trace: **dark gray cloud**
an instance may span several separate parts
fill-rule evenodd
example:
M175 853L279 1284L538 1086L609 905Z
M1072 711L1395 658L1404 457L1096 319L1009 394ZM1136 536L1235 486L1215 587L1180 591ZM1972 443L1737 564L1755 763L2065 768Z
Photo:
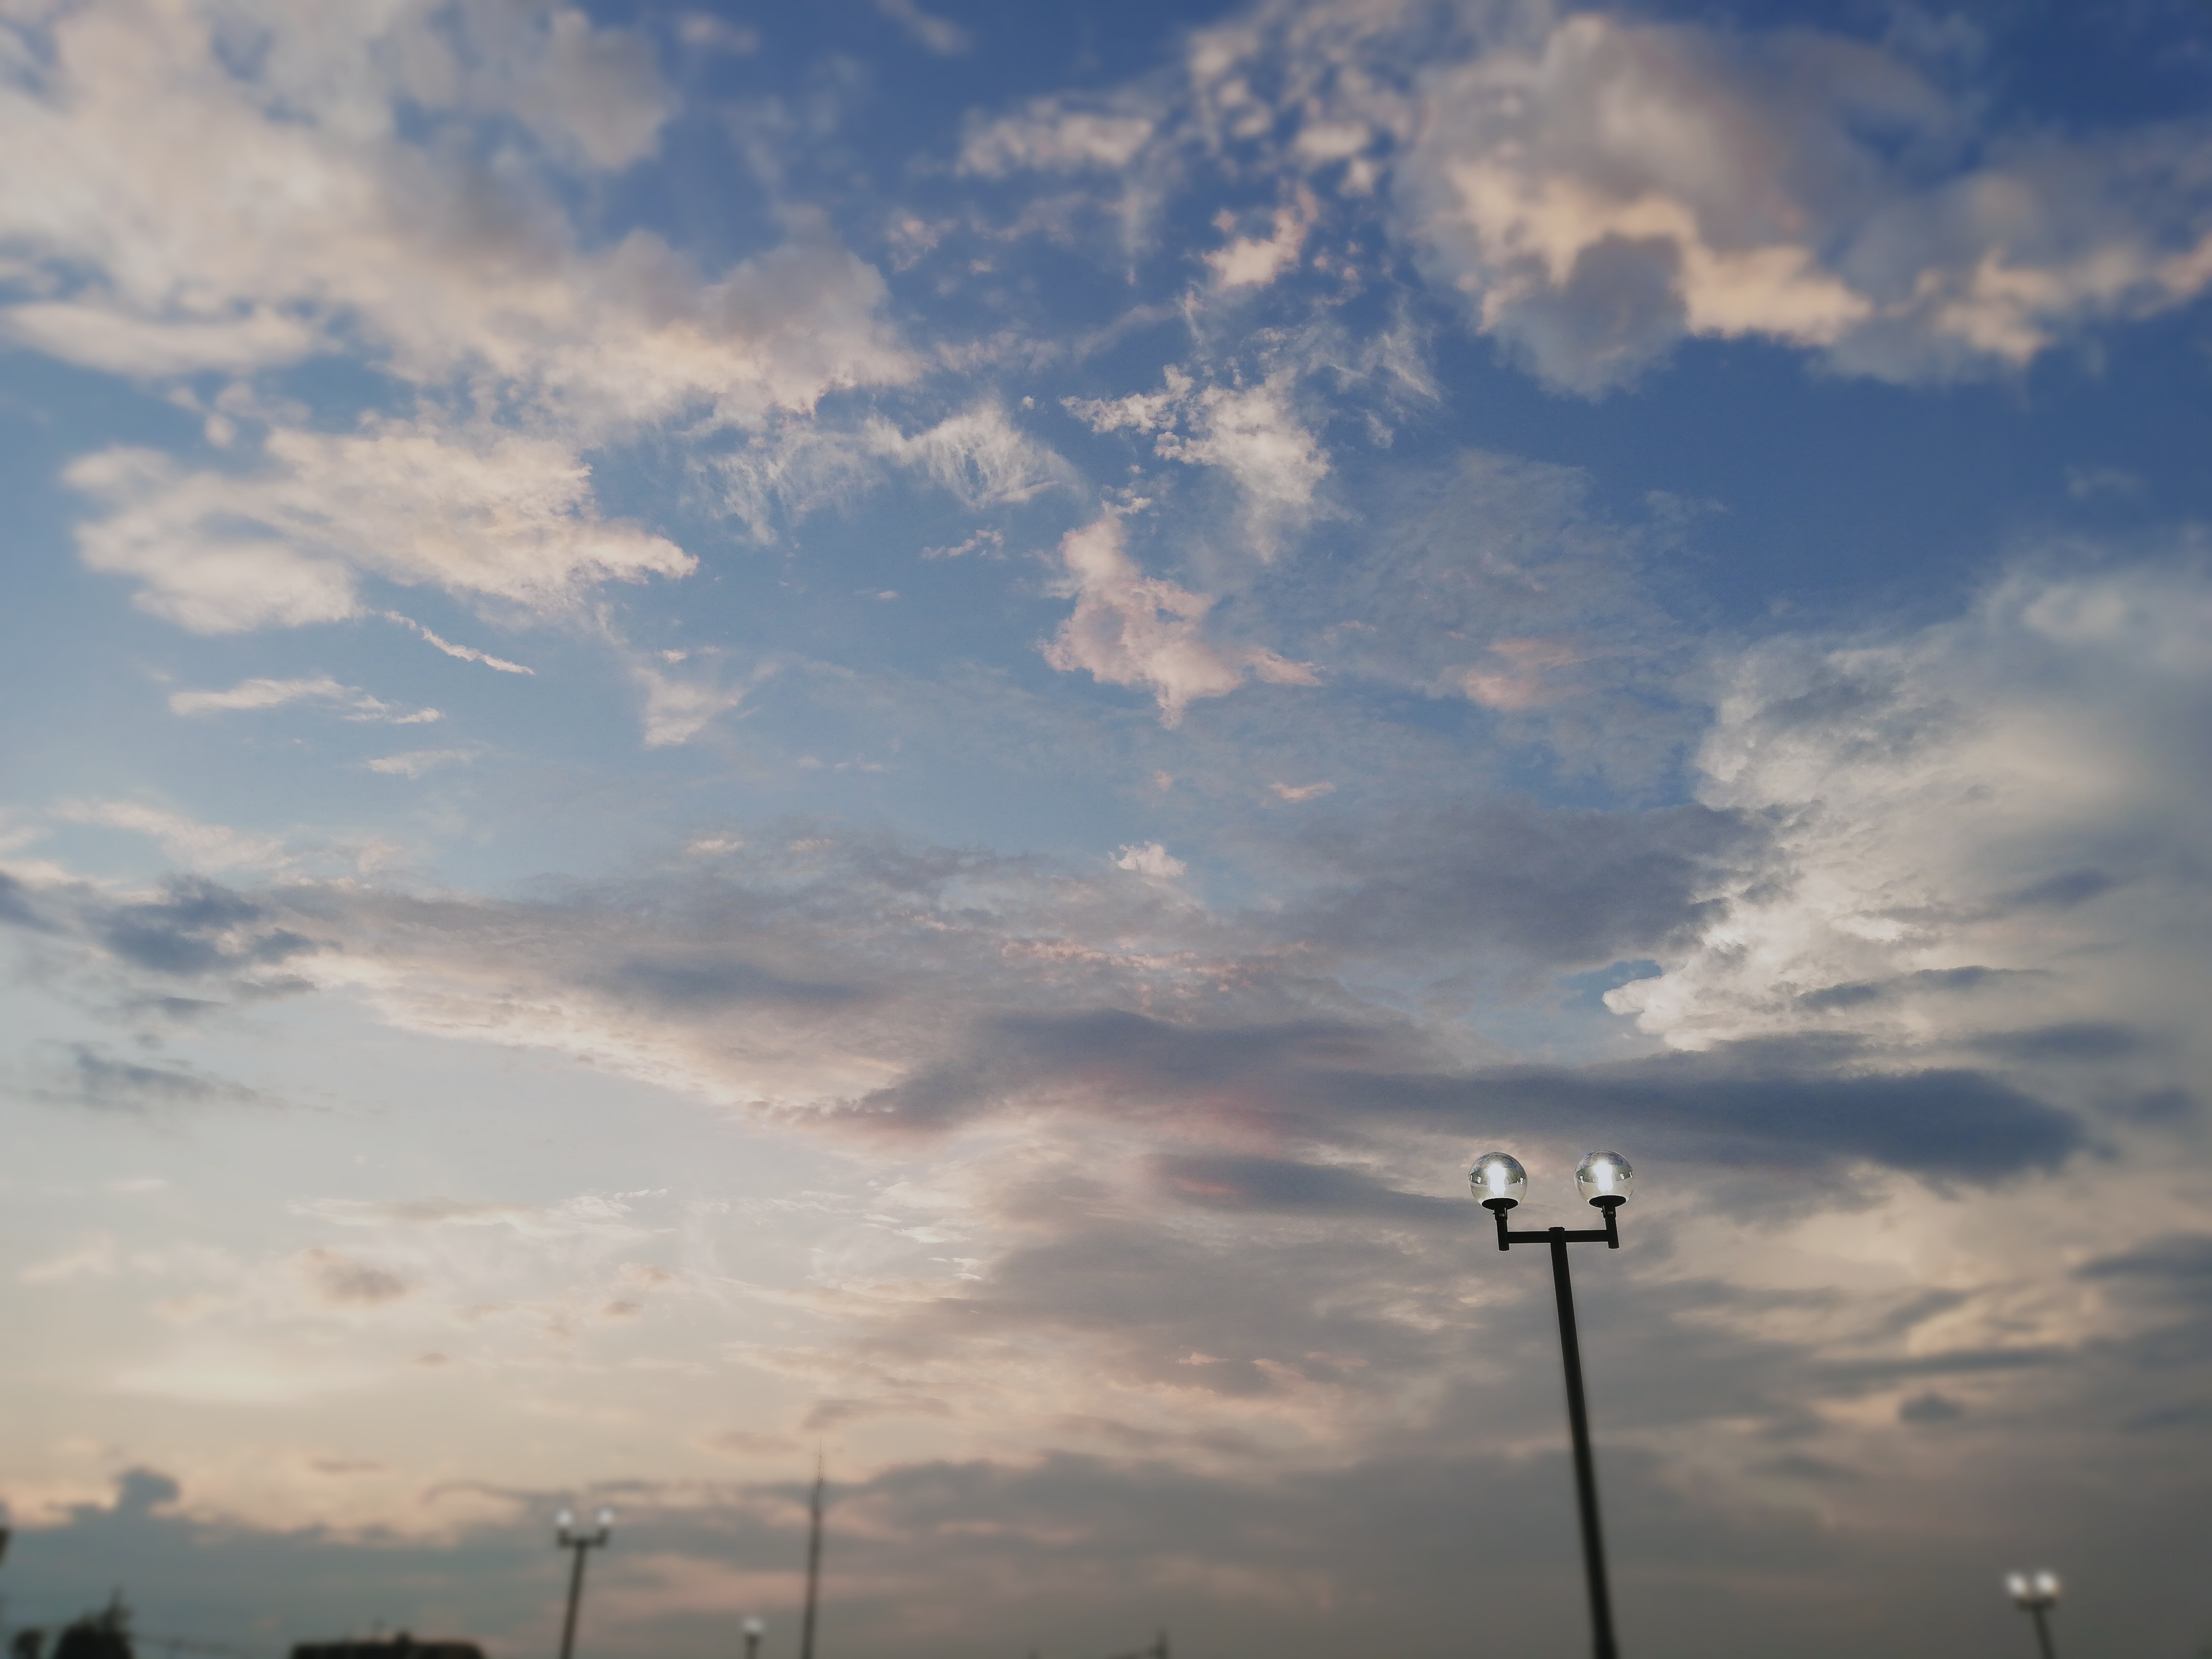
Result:
M1186 1458L1079 1455L912 1462L830 1484L821 1638L827 1652L907 1652L923 1659L1032 1650L1090 1659L1137 1649L1164 1627L1178 1652L1271 1652L1303 1659L1378 1649L1424 1659L1466 1653L1474 1624L1486 1646L1535 1653L1574 1651L1583 1620L1567 1466L1555 1422L1544 1446L1509 1453L1411 1447L1330 1468L1226 1474ZM374 1623L539 1650L556 1637L562 1565L544 1523L560 1501L612 1502L620 1516L612 1547L592 1563L581 1632L588 1647L701 1656L727 1650L743 1613L766 1615L768 1659L795 1651L805 1483L614 1482L584 1492L507 1491L514 1518L434 1542L211 1524L178 1510L167 1477L141 1470L163 1501L81 1509L65 1526L18 1534L19 1622L52 1627L124 1584L146 1629L234 1642L258 1656ZM1605 1440L1600 1466L1623 1634L1647 1653L1775 1652L1838 1659L1874 1650L1917 1659L2018 1639L1990 1564L2035 1547L2035 1512L2061 1493L2094 1510L2105 1541L2060 1561L2109 1640L2145 1652L2202 1604L2192 1584L2150 1565L2109 1588L2130 1556L2162 1563L2156 1540L2203 1486L2172 1468L2124 1492L2157 1466L2150 1456L2118 1454L2109 1480L2083 1489L2032 1477L2011 1494L2027 1516L1944 1511L1932 1528L1909 1510L1887 1527L1842 1538L1814 1506L1778 1498L1746 1503L1673 1479L1645 1454ZM1851 1462L1787 1448L1759 1459L1762 1474L1837 1503L1896 1509L1915 1490L1910 1458ZM747 1581L753 1599L719 1604L664 1592L676 1567ZM458 1577L471 1586L465 1616L448 1587ZM1890 1431L1924 1436L1925 1421Z
M264 1097L250 1088L179 1063L155 1064L118 1057L99 1045L70 1044L67 1065L49 1070L50 1083L40 1091L47 1099L112 1111L143 1112L165 1108L261 1103Z
M18 878L0 871L0 924L40 932L54 931L54 923L40 913L35 903L30 889Z
M313 1294L325 1303L338 1306L376 1307L404 1297L411 1288L404 1279L388 1270L336 1251L317 1249L304 1253L300 1264Z
M169 975L185 975L270 965L316 948L307 937L274 923L268 908L228 888L199 877L173 878L163 900L121 905L96 916L95 927L106 947L131 964Z
M1796 1007L1808 1012L1826 1012L1900 1001L1925 994L1963 994L1996 988L2014 982L2049 977L2040 971L1993 969L1975 964L1950 969L1918 970L1880 980L1846 981L1803 994L1796 1000Z
M1929 1424L1950 1421L1965 1414L1965 1408L1946 1395L1932 1390L1910 1398L1899 1404L1898 1414L1899 1422L1915 1424Z
M1700 1158L1747 1165L1771 1162L1785 1151L1803 1170L1857 1158L1936 1179L1984 1183L2058 1164L2086 1144L2086 1133L2073 1116L1992 1074L1967 1068L1899 1066L1848 1036L1755 1039L1695 1052L1581 1066L1509 1066L1450 1073L1410 1069L1426 1057L1415 1040L1395 1045L1389 1028L1317 1023L1204 1030L1115 1010L1059 1016L1012 1015L978 1027L964 1053L860 1103L863 1109L921 1127L947 1124L1027 1096L1079 1090L1091 1109L1118 1115L1205 1112L1226 1120L1266 1121L1320 1139L1354 1139L1376 1121L1414 1123L1487 1139L1523 1133L1568 1133L1625 1142L1638 1134L1696 1149Z
M2153 1046L2154 1039L2145 1031L2113 1021L2071 1021L2011 1031L1988 1034L1972 1040L1972 1048L2011 1060L2030 1062L2060 1061L2095 1062L2123 1059Z
M2095 1258L2075 1270L2083 1279L2132 1280L2169 1294L2212 1297L2212 1235L2178 1234L2154 1239L2124 1253Z

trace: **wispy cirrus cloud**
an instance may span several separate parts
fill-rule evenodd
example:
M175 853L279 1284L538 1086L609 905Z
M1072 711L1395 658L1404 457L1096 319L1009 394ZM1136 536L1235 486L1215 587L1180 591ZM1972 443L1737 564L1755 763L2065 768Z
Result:
M325 675L313 678L279 680L264 678L245 680L226 690L188 690L172 693L167 700L171 713L183 716L272 708L301 702L343 708L346 719L400 725L434 723L443 717L436 708L402 710L356 688L346 686Z

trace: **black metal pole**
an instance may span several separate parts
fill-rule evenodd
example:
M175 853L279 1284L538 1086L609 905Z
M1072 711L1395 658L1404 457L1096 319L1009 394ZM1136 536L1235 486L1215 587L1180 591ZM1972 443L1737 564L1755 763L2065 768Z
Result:
M814 1653L823 1532L824 1480L822 1462L817 1455L817 1474L811 1497L805 1597L803 1616L799 1659L814 1659Z
M578 1538L568 1544L574 1556L559 1659L572 1659L586 1552L590 1546L587 1540Z
M1617 1659L1591 1446L1589 1438L1576 1318L1570 1276L1566 1229L1556 1226L1549 1230L1549 1243L1554 1277L1583 1546L1593 1628L1595 1659Z
M2042 1659L2055 1659L2055 1652L2047 1622L2047 1605L2039 1602L2031 1605L2030 1610L2033 1619Z

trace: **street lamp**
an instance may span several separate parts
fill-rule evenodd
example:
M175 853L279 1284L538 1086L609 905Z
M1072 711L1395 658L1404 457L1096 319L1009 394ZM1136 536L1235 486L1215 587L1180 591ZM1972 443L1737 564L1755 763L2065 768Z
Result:
M564 1506L556 1516L556 1546L572 1552L574 1556L559 1659L572 1659L586 1553L591 1548L606 1547L611 1540L614 1515L611 1509L603 1506L597 1510L594 1519L596 1532L587 1533L578 1530L574 1511Z
M2032 1616L2042 1659L2054 1659L2054 1649L2048 1625L2048 1612L2058 1601L2061 1585L2056 1574L2045 1570L2032 1573L2013 1572L2006 1579L2007 1588L2016 1607Z
M743 1620L742 1628L744 1641L744 1659L758 1659L759 1648L766 1628L763 1620L757 1616L747 1616Z
M1602 1228L1574 1231L1558 1226L1539 1231L1510 1231L1507 1213L1521 1202L1528 1184L1525 1169L1510 1154L1492 1152L1477 1159L1469 1174L1474 1195L1493 1213L1500 1251L1519 1243L1549 1246L1555 1287L1583 1547L1593 1630L1595 1659L1617 1659L1566 1248L1572 1242L1603 1243L1610 1249L1619 1249L1616 1211L1628 1200L1633 1172L1626 1159L1608 1152L1589 1153L1577 1169L1577 1184L1582 1197L1603 1213Z

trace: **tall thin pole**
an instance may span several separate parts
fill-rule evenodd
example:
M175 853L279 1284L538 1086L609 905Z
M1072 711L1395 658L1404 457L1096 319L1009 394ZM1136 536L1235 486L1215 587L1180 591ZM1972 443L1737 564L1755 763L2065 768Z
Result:
M2047 1622L2048 1604L2039 1601L2031 1605L2030 1610L2033 1619L2042 1659L2055 1659L2055 1652Z
M568 1544L573 1554L573 1563L559 1659L572 1659L586 1552L590 1547L588 1540L579 1537Z
M824 1477L821 1455L817 1452L817 1473L811 1496L805 1601L803 1618L799 1659L814 1659L820 1567L823 1542L824 1492Z
M1566 1229L1554 1226L1549 1231L1574 1462L1581 1533L1593 1627L1595 1659L1617 1659L1592 1452L1589 1438L1577 1326L1569 1270Z

